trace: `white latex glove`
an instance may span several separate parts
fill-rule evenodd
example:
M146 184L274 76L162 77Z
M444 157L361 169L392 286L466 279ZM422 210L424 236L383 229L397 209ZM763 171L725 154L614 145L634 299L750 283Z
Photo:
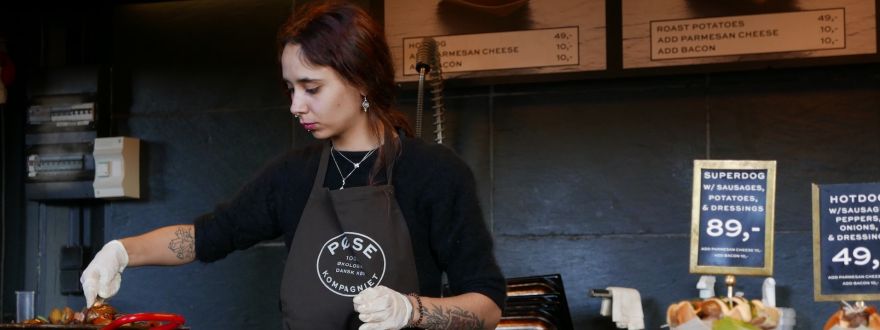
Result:
M84 271L80 279L88 307L94 306L97 295L105 299L111 297L117 293L120 287L121 281L121 274L128 263L128 255L122 243L116 239L107 243L95 256L91 262Z
M354 310L360 313L359 317L365 324L361 325L359 330L383 330L392 329L396 330L406 327L411 317L412 311L412 305L407 297L389 288L380 285L376 287L370 288L364 290L353 298Z

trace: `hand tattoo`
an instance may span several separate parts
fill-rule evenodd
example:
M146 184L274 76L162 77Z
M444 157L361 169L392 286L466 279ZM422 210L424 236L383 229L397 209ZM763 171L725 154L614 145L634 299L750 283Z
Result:
M187 227L180 226L175 233L177 238L174 239L169 243L168 248L175 253L178 259L185 260L194 259L194 237L192 233L192 229L187 230Z
M478 318L476 314L458 307L454 307L450 309L445 310L440 306L432 306L432 309L428 311L424 316L425 319L422 324L426 329L440 329L473 330L484 329L485 321Z

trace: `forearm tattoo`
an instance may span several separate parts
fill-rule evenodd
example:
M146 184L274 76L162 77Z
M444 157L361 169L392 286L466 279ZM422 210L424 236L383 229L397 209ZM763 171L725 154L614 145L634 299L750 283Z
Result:
M182 226L177 229L175 233L176 238L171 240L168 246L169 249L175 253L177 258L183 260L189 260L194 259L195 255L194 250L194 237L191 229Z
M484 329L485 321L481 319L474 313L455 306L449 309L444 309L443 307L434 305L430 310L426 311L422 325L427 329L439 329L472 330Z

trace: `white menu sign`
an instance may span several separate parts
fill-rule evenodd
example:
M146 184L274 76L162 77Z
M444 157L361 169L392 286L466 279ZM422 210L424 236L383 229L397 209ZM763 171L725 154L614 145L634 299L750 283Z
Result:
M622 4L622 64L624 69L667 67L710 64L772 61L777 60L791 61L797 59L877 54L877 19L876 0L790 0L780 1L732 0L728 1L664 0L624 0Z
M766 53L846 48L845 9L835 9L769 14L678 20L654 21L650 22L651 34L651 59L655 60Z
M533 68L567 65L575 65L579 64L578 27L565 27L548 29L490 33L430 37L436 42L441 68L444 73L502 69ZM403 75L418 75L415 67L418 49L425 37L403 38Z
M418 73L414 67L419 46L426 37L436 40L439 54L426 60L439 63L444 80L566 74L606 69L606 0L515 0L493 1L451 0L384 0L384 29L392 57L396 82L405 83L418 81Z

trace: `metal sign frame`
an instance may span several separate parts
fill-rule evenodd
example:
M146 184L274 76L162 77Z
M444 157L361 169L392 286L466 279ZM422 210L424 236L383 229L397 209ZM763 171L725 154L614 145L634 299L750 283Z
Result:
M771 276L773 272L774 248L774 225L776 182L776 161L746 160L694 160L693 177L692 209L690 255L690 265L689 269L690 273L705 274ZM764 260L763 267L739 267L717 266L706 266L698 264L699 251L702 180L702 173L704 169L717 170L766 170L766 192L764 208L765 217L764 228Z
M820 184L812 183L812 223L813 235L812 239L813 247L813 275L814 301L839 301L844 300L863 301L880 300L880 293L874 294L822 294L821 268L821 249L820 245L821 239L821 229L820 188Z

